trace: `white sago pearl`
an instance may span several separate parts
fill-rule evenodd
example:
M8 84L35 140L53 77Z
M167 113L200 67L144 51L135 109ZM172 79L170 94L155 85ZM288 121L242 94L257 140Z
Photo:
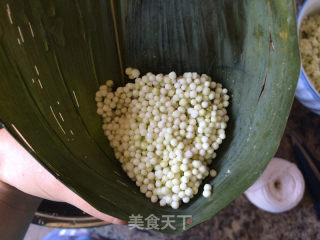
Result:
M149 73L139 78L139 70L132 68L126 68L126 74L132 79L136 79L134 84L130 83L117 89L112 93L113 82L108 80L104 85L100 86L95 98L97 102L97 113L102 117L103 123L102 128L115 152L115 157L122 163L122 168L151 202L160 202L160 206L168 205L175 209L179 207L181 202L186 203L197 193L202 180L208 175L215 176L216 172L212 168L209 172L208 166L216 156L216 152L225 137L226 123L229 119L225 108L229 105L227 90L220 84L213 82L210 77L204 74L200 75L196 73L187 73L179 77L173 72L167 75L161 74L156 75ZM205 187L203 195L210 196L212 190Z
M212 187L210 184L205 184L204 186L204 190L211 191Z
M211 169L210 171L210 175L211 177L215 177L217 173L215 169Z
M211 195L211 191L204 190L202 193L202 195L206 198L207 198Z

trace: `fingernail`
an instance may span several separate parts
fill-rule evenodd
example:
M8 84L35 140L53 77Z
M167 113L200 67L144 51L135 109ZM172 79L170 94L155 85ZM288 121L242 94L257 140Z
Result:
M112 224L124 225L128 225L126 224L128 223L122 220L118 219L117 220L116 218L112 220Z

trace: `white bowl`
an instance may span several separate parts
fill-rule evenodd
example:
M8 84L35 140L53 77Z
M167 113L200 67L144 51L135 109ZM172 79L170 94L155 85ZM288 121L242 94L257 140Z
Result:
M308 78L302 66L301 65L301 69L298 83L295 95L298 100L304 105L312 111L317 114L320 115L320 95L313 86L308 79ZM307 0L302 7L299 12L298 17L298 33L299 35L299 31L302 20L307 16L315 12L320 12L320 1L318 0Z

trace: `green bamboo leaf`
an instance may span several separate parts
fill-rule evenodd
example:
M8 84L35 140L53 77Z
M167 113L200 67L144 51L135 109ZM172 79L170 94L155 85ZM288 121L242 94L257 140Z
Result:
M166 214L183 215L192 215L192 223L186 225L187 229L210 218L248 188L260 175L278 147L292 103L300 66L297 43L295 7L291 0L238 0L195 1L190 0L172 1L168 0L158 1L67 0L9 0L0 2L0 118L3 124L40 163L71 189L101 211L127 221L130 214L147 216L153 214L159 217ZM143 196L136 187L122 171L101 129L101 121L96 113L94 95L99 85L112 78L119 85L123 85L123 70L125 66L137 67L144 73L151 71L157 73L195 71L208 74L231 90L232 103L229 109L231 118L227 132L227 139L223 144L213 165L220 172L214 180L208 179L214 187L214 193L208 200L198 195L188 204L183 205L177 210L161 207ZM163 228L163 232L177 233L184 230L184 222L176 221L176 230Z

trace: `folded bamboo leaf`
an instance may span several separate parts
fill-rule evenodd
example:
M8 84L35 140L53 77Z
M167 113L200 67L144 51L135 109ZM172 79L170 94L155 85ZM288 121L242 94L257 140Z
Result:
M282 135L292 102L299 71L299 57L297 45L295 8L292 1L260 0L235 1L209 0L154 1L72 0L9 0L0 2L0 119L4 125L38 161L66 185L98 209L113 216L126 220L133 214L146 217L153 214L159 217L163 215L192 215L192 224L176 220L175 229L165 228L160 231L173 233L180 232L208 219L237 197L257 179L275 152ZM124 85L123 70L126 66L138 67L142 72L166 73L174 70L181 74L186 71L195 71L208 74L231 90L232 103L229 109L231 118L227 132L227 139L223 144L213 165L220 172L214 180L208 179L214 186L214 193L208 200L198 195L188 204L184 204L177 210L161 207L147 199L122 171L101 129L101 121L96 113L94 95L99 85L112 78L118 85Z

